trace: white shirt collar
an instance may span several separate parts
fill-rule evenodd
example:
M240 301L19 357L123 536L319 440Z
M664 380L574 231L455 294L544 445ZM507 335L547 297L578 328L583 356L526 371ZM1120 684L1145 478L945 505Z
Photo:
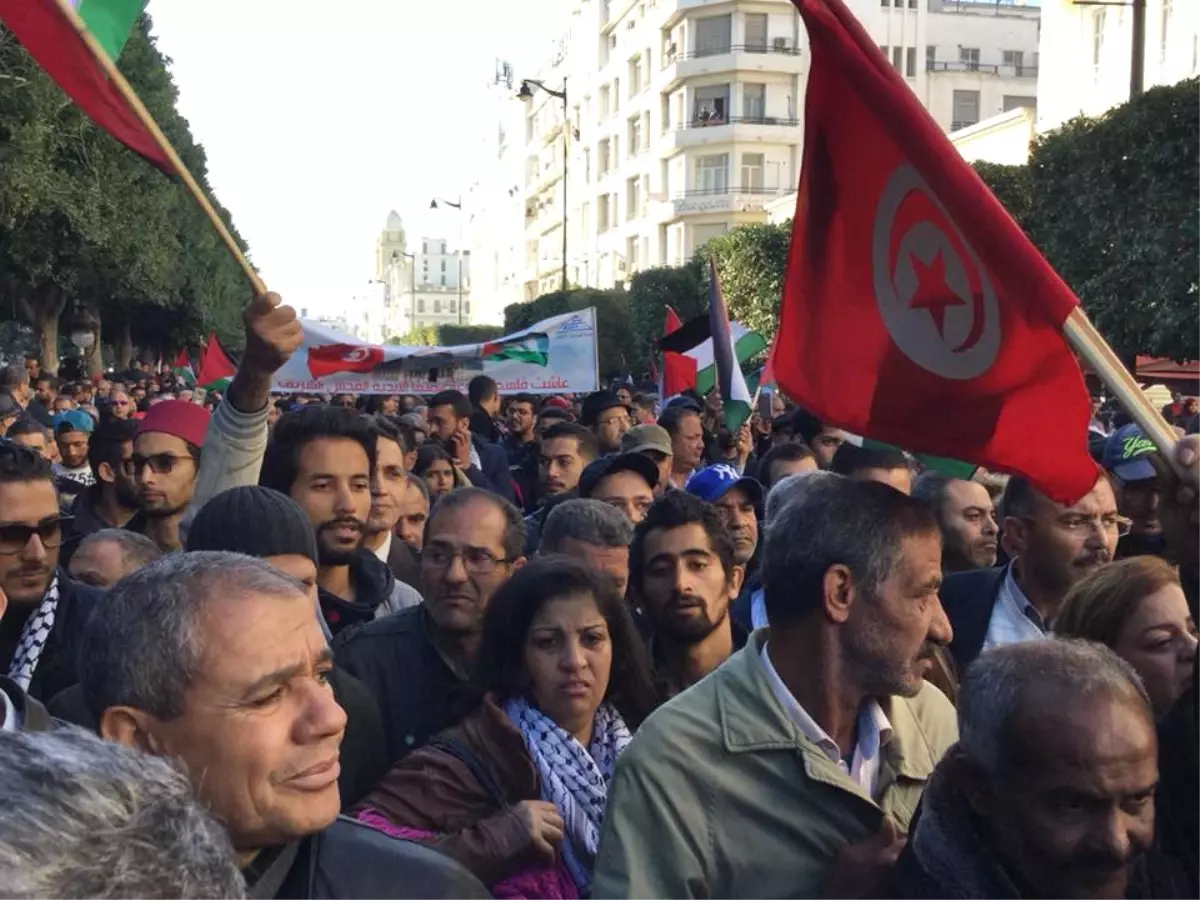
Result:
M392 532L388 531L386 534L385 541L377 549L373 551L377 558L381 561L385 563L387 562L393 538Z
M0 732L16 732L20 730L23 724L20 715L13 702L4 690L0 687L0 705L2 705L4 712L3 720L0 724Z

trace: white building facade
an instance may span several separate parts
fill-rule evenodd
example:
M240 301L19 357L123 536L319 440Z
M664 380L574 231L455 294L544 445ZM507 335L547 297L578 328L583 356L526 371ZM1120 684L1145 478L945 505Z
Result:
M1079 115L1094 116L1129 100L1132 62L1133 13L1130 7L1079 5L1069 0L1042 0L1042 49L1039 75L1037 131L1048 131ZM1146 89L1200 75L1200 0L1146 0L1143 81Z
M398 337L420 328L445 324L469 324L473 323L470 294L470 252L449 249L447 241L442 238L422 238L413 252L407 250L407 239L400 217L392 210L376 242L376 283L383 285L378 305L381 309L370 317L379 322L371 331L380 333L382 341Z
M607 288L628 282L639 269L685 263L705 242L737 226L767 221L767 208L786 208L798 182L803 143L803 113L809 58L802 21L790 0L573 0L561 43L541 73L516 73L533 79L566 96L566 102L535 86L524 108L524 163L521 180L524 247L521 287L524 301L559 288L565 278L570 285ZM1038 9L1013 3L936 0L851 0L851 7L943 129L974 124L993 113L1034 103L1038 54ZM503 256L509 232L483 210L472 212L486 229L472 227L475 255ZM513 209L492 195L494 209Z

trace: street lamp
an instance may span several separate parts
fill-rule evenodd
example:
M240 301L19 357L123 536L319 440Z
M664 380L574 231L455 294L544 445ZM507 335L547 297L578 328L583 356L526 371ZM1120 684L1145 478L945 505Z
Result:
M562 256L561 289L565 293L568 287L567 268L567 256L568 236L567 232L568 206L568 192L569 122L567 81L564 76L562 90L556 90L537 80L523 79L516 97L523 101L531 101L534 95L534 88L540 89L549 95L560 100L562 104L563 124L563 190Z
M459 214L459 245L456 256L457 262L458 324L463 325L463 273L462 269L463 243L463 234L462 219L463 207L460 195L459 201L455 202L436 197L430 201L430 209L435 210L439 208L439 204L456 209Z

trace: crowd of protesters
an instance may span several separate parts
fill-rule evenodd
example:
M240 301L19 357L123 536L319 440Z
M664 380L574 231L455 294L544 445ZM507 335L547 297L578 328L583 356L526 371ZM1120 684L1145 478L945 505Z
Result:
M969 480L926 469L901 450L869 446L772 394L739 429L725 429L718 395L661 398L626 381L585 396L502 395L486 375L429 396L272 396L272 376L301 343L296 314L269 294L247 310L245 354L227 391L205 393L148 367L109 378L63 385L31 360L0 373L0 895L22 897L1197 897L1197 800L1198 438L1183 436L1169 461L1119 413L1098 415L1087 436L1098 466L1094 489L1070 507L1049 499L1024 479L978 471Z

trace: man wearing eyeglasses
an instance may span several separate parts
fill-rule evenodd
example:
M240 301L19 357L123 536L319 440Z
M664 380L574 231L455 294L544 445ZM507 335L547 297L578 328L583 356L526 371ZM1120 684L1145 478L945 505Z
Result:
M397 760L457 720L465 694L467 677L478 650L484 614L493 594L524 562L525 527L519 510L512 503L485 489L466 486L444 496L435 507L426 529L420 567L425 603L340 634L333 645L338 664L366 684L380 707L391 761Z
M1130 522L1119 514L1116 498L1108 475L1102 475L1090 492L1070 507L1050 500L1023 478L1011 477L1001 499L1003 546L1014 561L1003 567L956 573L946 578L939 593L955 634L949 648L960 670L964 670L984 650L994 646L1044 638L1069 589L1085 575L1112 561L1119 538L1128 532Z
M146 535L164 552L181 551L183 543L179 527L181 519L193 497L203 447L210 418L206 409L186 401L166 400L153 406L140 422L131 458L125 465L137 481L139 512L125 527Z
M77 682L77 648L86 619L102 595L69 579L58 565L65 520L60 516L59 501L50 464L32 449L0 440L0 688L1 730L34 726L34 706L25 702L26 695L44 701Z
M581 412L581 424L591 429L598 439L601 456L620 452L622 436L632 427L631 410L616 393L608 391L599 391L588 395L584 401Z

